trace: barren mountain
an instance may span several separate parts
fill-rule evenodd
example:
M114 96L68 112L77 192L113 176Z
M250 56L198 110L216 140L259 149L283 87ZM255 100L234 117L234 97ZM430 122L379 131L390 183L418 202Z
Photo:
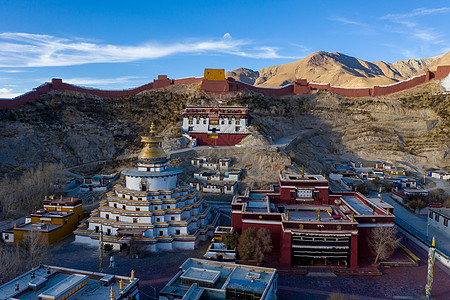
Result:
M450 64L450 52L435 57L415 60L414 59L392 63L387 63L382 61L374 62L369 62L353 57L336 52L332 53L321 51L312 54L298 61L286 64L273 66L256 71L244 68L240 68L226 73L227 77L231 77L244 82L258 86L269 87L279 87L301 78L306 79L310 82L325 83L329 83L334 86L351 87L372 87L376 85L385 85L406 79L425 72L428 70L435 70L438 65L446 65Z

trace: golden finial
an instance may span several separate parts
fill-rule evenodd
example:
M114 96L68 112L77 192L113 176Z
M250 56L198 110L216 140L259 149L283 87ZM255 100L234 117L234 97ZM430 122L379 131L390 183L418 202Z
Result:
M324 172L323 177L325 181L326 179L326 174Z
M134 280L135 278L135 274L133 269L131 272L131 279Z
M47 196L45 196L45 200L47 200Z
M433 247L435 247L435 238L433 235L432 246Z
M352 212L351 217L351 222L354 222L354 214Z
M304 167L302 164L302 171L301 174L303 178L304 176Z
M71 201L73 201L73 197L71 197Z
M286 217L287 220L289 220L289 210L287 210Z
M60 197L60 200L62 200L62 194Z
M120 280L119 284L120 290L121 295L123 292L123 280Z
M18 227L17 226L15 222L14 224L14 228Z
M389 208L387 208L387 215L391 214L390 213Z
M318 211L318 216L317 217L318 221L321 221L320 210L321 209L316 210Z
M112 285L111 284L110 295L110 299L113 300L115 299L115 295L114 294Z
M156 129L154 123L152 122L150 129L150 133L153 134L157 133L156 132Z
M383 202L382 198L382 194L380 194L380 202Z

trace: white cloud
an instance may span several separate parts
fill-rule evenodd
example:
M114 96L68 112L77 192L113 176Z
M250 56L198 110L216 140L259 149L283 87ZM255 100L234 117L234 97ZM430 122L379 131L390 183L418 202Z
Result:
M225 33L223 37L225 39L232 39L231 34L229 33Z
M444 7L440 8L430 9L422 8L414 9L412 12L403 14L388 14L380 18L383 19L397 19L413 17L420 16L435 14L440 13L445 13L450 12L450 7Z
M154 43L148 43L136 46L104 44L76 39L63 38L47 35L23 33L0 33L0 67L35 67L68 66L95 63L109 63L128 62L142 60L155 59L177 54L228 54L256 58L291 58L282 56L276 53L277 48L265 46L261 47L251 47L251 41L231 39L231 35L225 34L223 39L180 43L165 45Z
M351 20L347 18L341 17L333 17L335 18L330 18L330 20L340 22L346 24L361 26L362 26L366 25L362 23L357 21Z
M0 88L0 98L9 98L7 99L15 97L19 94L13 92L13 89L9 88Z
M88 85L107 86L116 84L135 83L137 79L141 79L143 77L135 76L122 76L124 77L112 78L91 78L87 77L71 78L65 78L64 81L65 82L76 85Z

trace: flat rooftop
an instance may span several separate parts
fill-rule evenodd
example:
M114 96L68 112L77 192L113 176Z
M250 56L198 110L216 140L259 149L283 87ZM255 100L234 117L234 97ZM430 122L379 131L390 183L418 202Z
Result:
M449 219L450 219L450 208L430 208L430 210L432 210L444 216Z
M36 300L41 294L50 297L47 299L56 298L60 295L74 290L81 285L82 287L69 297L69 299L109 299L111 286L116 297L120 294L120 287L119 280L123 281L124 292L130 291L138 283L139 279L132 279L129 277L112 275L51 266L41 265L4 284L0 288L0 299L19 298L24 300L31 299ZM110 285L102 285L102 278L109 281ZM15 290L17 282L19 286L19 290ZM34 273L34 278L31 277L32 273ZM21 296L17 297L18 293Z
M342 196L342 199L346 202L361 215L373 215L374 213L372 208L363 203L360 199L355 196Z
M223 294L228 289L234 289L263 294L270 283L275 279L276 273L276 269L250 266L231 263L205 260L193 258L189 258L180 268L180 272L161 290L160 294L168 294L184 296L192 286L182 285L182 279L188 279L192 282L200 284L206 283L213 286L209 287L216 290L222 290ZM208 290L208 287L203 288Z
M250 212L267 212L268 210L268 205L267 201L263 200L250 200L246 202L247 204L247 211Z

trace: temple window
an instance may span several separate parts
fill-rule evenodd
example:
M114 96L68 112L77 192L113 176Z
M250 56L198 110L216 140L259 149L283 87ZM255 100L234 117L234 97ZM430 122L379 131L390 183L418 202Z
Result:
M203 122L203 124L206 124L206 119L204 119Z
M99 232L99 226L95 226L95 232Z
M107 235L111 235L111 229L108 228L107 231Z
M161 236L163 236L163 231L160 231L159 234Z
M140 211L140 208L138 207L136 207L136 211Z
M114 208L117 208L117 203L114 203Z
M119 216L116 216L116 221L119 222Z
M179 235L181 233L180 230L176 230L176 234Z
M171 219L173 221L176 219L172 216Z
M435 221L439 222L439 215L437 214L435 214Z
M130 200L133 200L133 196L130 196Z
M124 204L122 207L123 210L126 210L126 206Z
M109 214L107 214L105 215L106 219L109 219Z
M138 219L137 218L133 218L133 223L137 223L138 221Z

